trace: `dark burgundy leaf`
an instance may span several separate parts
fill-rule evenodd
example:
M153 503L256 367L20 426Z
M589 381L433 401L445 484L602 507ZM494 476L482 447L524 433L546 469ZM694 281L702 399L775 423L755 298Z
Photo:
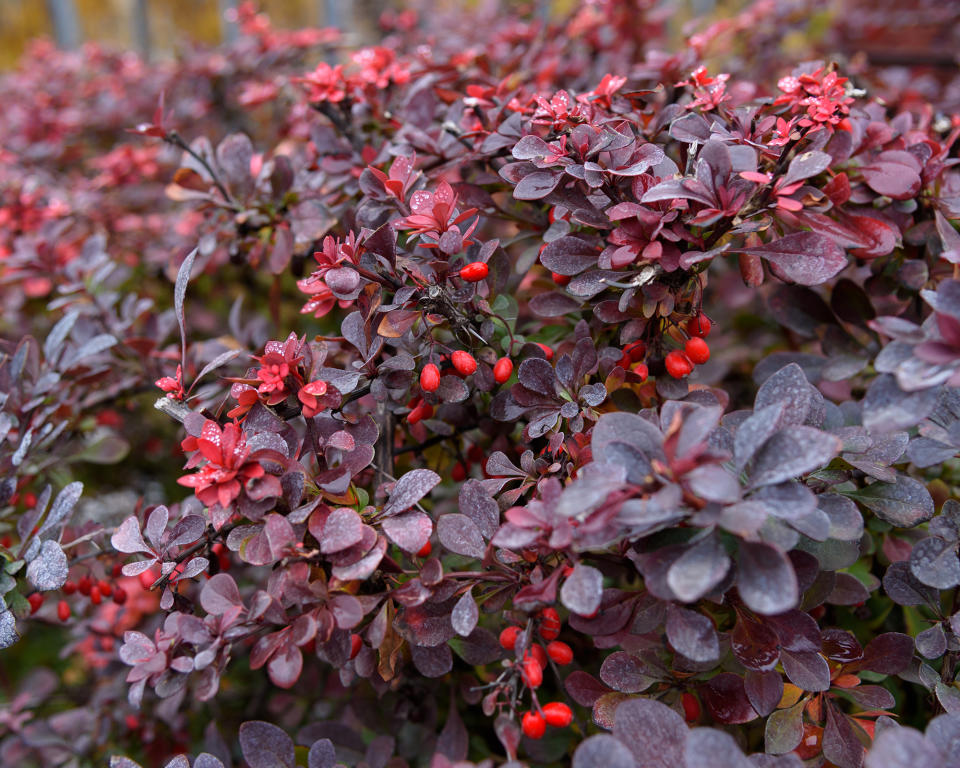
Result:
M294 768L296 764L293 740L282 730L276 726L263 721L248 721L241 725L239 731L239 741L243 756L251 768Z
M822 746L824 756L839 768L858 768L862 765L864 750L846 716L837 710L833 703L827 703L826 708L826 724L823 735Z
M878 517L896 527L905 528L913 527L930 519L934 513L934 504L929 492L924 485L914 478L898 474L895 483L875 482L856 492L848 492L847 495L860 502L876 513Z
M730 637L731 649L735 657L748 669L760 671L774 669L779 659L779 651L780 645L778 636L771 628L744 615L740 615Z
M441 516L437 522L437 531L440 541L446 549L458 554L480 559L484 556L485 544L479 529L472 519L462 514L455 513Z
M744 252L758 255L767 260L773 272L782 279L808 286L821 284L838 274L848 263L842 248L831 239L823 235L812 232L799 232L786 235L779 239L761 246L743 249Z
M625 693L639 693L645 690L657 680L645 673L644 667L640 659L624 651L619 651L607 656L601 667L600 674L601 680L615 690Z
M563 172L547 171L537 171L524 176L514 188L513 196L518 200L538 200L548 196L557 186L563 177Z
M565 677L564 688L574 701L582 706L591 707L603 695L610 692L609 688L588 673L581 670L575 670Z
M744 690L752 706L761 717L765 717L775 710L782 697L783 691L783 680L781 674L774 670L763 672L759 672L748 670L744 676Z
M749 722L758 716L751 703L745 691L743 679L738 675L730 673L722 673L712 678L699 688L700 695L710 715L719 722L726 724L737 724Z
M571 276L576 275L588 268L596 266L598 258L598 251L587 242L579 238L571 236L564 236L549 243L540 255L540 260L543 265L552 272L562 275Z

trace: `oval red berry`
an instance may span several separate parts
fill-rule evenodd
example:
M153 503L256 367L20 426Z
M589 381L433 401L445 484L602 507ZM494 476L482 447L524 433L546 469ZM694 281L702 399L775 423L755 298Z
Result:
M543 351L548 361L551 360L554 355L553 349L547 345L539 342L535 342L538 347L540 347Z
M531 688L537 688L542 684L543 678L543 673L542 668L534 656L528 653L525 657L522 666L522 677L525 684Z
M544 705L542 709L544 718L546 723L554 727L565 727L569 726L573 719L573 714L571 708L566 704L562 702L551 702Z
M547 653L552 660L559 665L564 666L570 664L573 659L573 652L570 646L563 642L554 640L548 644L546 649Z
M433 363L429 363L421 370L420 377L420 386L426 392L434 392L438 389L440 382L440 372L438 367Z
M473 374L477 369L477 360L469 353L462 350L457 350L452 353L451 360L455 369L461 374L465 376Z
M671 377L679 379L683 378L691 373L693 369L693 364L683 351L678 350L674 350L667 354L665 361L665 365L667 372Z
M688 358L695 364L702 364L707 362L710 357L710 350L706 341L702 338L694 336L686 341L685 348L685 352Z
M546 722L543 716L538 713L527 711L522 718L522 729L524 734L531 739L541 739L545 733L546 729Z
M551 277L554 283L560 286L565 286L570 283L572 278L569 276L560 274L555 272L551 272Z
M58 617L61 621L66 622L70 618L71 612L69 604L64 600L58 601L57 612Z
M699 314L687 320L686 327L686 331L690 336L704 338L710 334L712 326L710 319L705 314Z
M542 669L545 669L548 663L547 651L538 643L534 643L530 648L530 652Z
M494 379L499 384L503 384L511 377L514 366L512 360L508 357L502 357L495 363L493 370Z
M487 264L482 262L474 262L467 265L460 270L459 275L462 279L468 282L477 282L486 278L490 272Z
M126 602L127 598L127 594L126 590L122 587L118 586L113 592L113 602L118 605L122 605Z
M513 650L515 647L516 641L522 630L519 626L509 626L500 633L499 640L501 646L507 650Z

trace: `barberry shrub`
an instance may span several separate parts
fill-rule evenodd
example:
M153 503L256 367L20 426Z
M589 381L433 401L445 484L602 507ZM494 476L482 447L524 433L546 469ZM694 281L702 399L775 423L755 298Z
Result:
M350 766L821 766L888 768L960 764L960 558L960 232L956 75L876 67L840 47L847 19L820 15L823 35L785 57L775 43L804 29L813 3L755 3L739 14L695 25L673 55L664 8L636 0L593 0L556 19L505 7L493 20L467 10L385 13L382 45L352 51L336 30L279 31L247 4L235 11L241 37L226 47L152 65L91 46L71 54L37 43L19 69L0 78L0 265L4 338L0 352L0 686L0 764L42 766Z

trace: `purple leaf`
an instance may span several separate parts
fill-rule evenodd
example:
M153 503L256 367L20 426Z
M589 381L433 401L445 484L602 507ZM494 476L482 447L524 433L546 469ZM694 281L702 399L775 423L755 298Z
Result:
M743 679L738 675L730 673L720 673L699 688L700 695L707 709L713 718L719 722L727 724L740 724L756 719L757 715L750 702L745 690Z
M868 186L879 194L895 199L904 200L915 196L919 191L921 184L918 159L909 152L902 150L889 150L879 154L871 164L861 167L860 171Z
M524 176L514 188L513 197L518 200L539 200L550 194L558 185L563 177L563 173L555 171L537 171Z
M864 649L863 658L850 666L852 670L863 669L887 675L894 675L898 674L908 667L913 658L914 640L908 635L895 632L889 632L876 636Z
M700 613L670 604L667 609L666 634L671 646L679 653L692 661L701 662L716 661L719 657L719 640L713 624L710 619Z
M327 554L342 551L360 542L363 537L364 528L362 520L355 510L346 507L342 507L333 510L324 523L321 538L319 542L321 553Z
M781 674L774 670L763 672L748 671L744 677L744 690L752 706L761 717L765 717L774 711L782 698L783 690L783 682Z
M637 763L635 758L627 746L610 734L596 734L586 739L578 745L573 755L572 768L596 768L600 766L607 768L636 768Z
M160 550L164 532L169 520L169 512L166 506L159 504L150 514L147 520L144 530L147 538L156 550Z
M334 768L336 761L336 752L333 744L331 740L327 738L323 738L315 741L310 748L308 755L308 768Z
M417 670L426 677L431 678L441 677L452 670L453 660L449 645L443 644L435 647L426 647L415 645L410 646L412 660Z
M819 653L807 651L794 652L781 650L781 662L788 678L796 685L806 691L824 691L830 688L830 671L827 662Z
M500 511L497 503L488 492L481 481L474 479L468 479L461 487L458 500L460 511L471 519L476 525L485 539L491 539L496 532L500 522Z
M841 451L842 444L839 438L811 427L795 426L787 430L781 430L768 439L753 457L749 487L754 488L778 483L824 467Z
M240 556L244 561L253 565L266 565L274 563L282 557L285 550L295 539L295 533L289 521L284 517L274 512L264 517L263 525L259 527L259 531L244 541L240 548Z
M290 643L284 643L271 657L267 665L267 671L271 682L280 688L287 689L293 686L299 678L303 667L303 659L301 649Z
M412 510L386 519L382 523L382 531L400 548L411 553L416 553L428 542L433 528L433 523L429 516L416 510Z
M472 519L462 514L455 513L441 516L437 522L437 529L438 537L445 548L454 553L478 559L482 559L485 551L485 544L479 529Z
M920 768L920 766L943 766L943 757L938 749L914 729L905 727L894 727L881 731L877 728L877 735L865 759L865 768Z
M780 550L767 543L741 541L739 549L737 585L743 600L751 610L764 615L780 614L795 607L799 599L799 594L796 574L790 561Z
M667 583L680 600L690 603L698 600L717 585L725 577L730 565L730 560L717 536L711 535L695 544L676 560L667 572Z
M185 333L184 303L187 287L198 251L195 247L188 255L180 267L177 276L175 284L174 303L175 313L181 334L181 364L183 368L187 369L186 352L187 341Z
M600 606L602 596L603 576L596 568L578 563L565 581L560 591L560 597L564 606L574 613L583 616L588 616L594 613Z
M295 768L296 764L293 740L282 730L276 726L264 721L249 721L242 724L239 729L239 741L243 756L251 768Z
M242 605L238 588L232 576L225 573L218 573L210 578L204 585L200 594L200 604L206 612L215 615L222 615L232 608Z
M830 238L814 232L796 232L761 246L741 249L743 252L758 255L767 260L773 272L781 279L808 286L822 284L846 268L847 262L843 249Z
M405 511L416 504L419 500L429 493L441 480L440 476L431 470L425 469L415 469L403 475L396 483L388 501L383 510L383 514L389 516Z
M651 699L638 698L625 701L616 708L613 736L626 745L640 765L646 768L676 768L682 764L688 729L682 717L664 704Z
M826 725L823 733L822 746L824 757L840 768L858 768L862 765L864 750L849 721L845 715L838 711L832 703L828 703L826 707Z
M609 688L588 673L581 670L576 670L565 677L564 688L574 701L581 706L590 707L602 696L610 692Z
M832 159L827 153L814 150L800 154L793 158L782 182L782 186L787 186L794 183L817 175L825 170L830 166Z
M136 516L131 515L117 528L111 538L111 545L118 551L126 553L136 553L143 552L152 554L152 551L143 539L140 529L139 523Z
M685 748L686 768L701 768L708 765L712 768L750 768L750 763L732 736L726 732L711 728L696 728L689 733Z
M882 520L900 528L910 528L932 519L935 510L933 500L925 485L917 480L902 474L898 474L895 483L875 482L855 492L850 491L845 494L860 502L870 509Z
M645 690L657 680L646 674L640 659L624 651L618 651L606 657L601 667L600 674L601 680L615 690L624 693L639 693Z

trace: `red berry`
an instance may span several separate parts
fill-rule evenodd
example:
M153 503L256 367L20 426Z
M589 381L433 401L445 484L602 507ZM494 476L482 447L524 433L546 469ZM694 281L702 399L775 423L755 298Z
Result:
M573 719L573 712L567 704L560 702L551 702L544 705L542 709L544 718L546 723L554 727L565 727L569 726Z
M426 392L433 392L438 389L440 382L440 372L438 367L433 363L428 363L422 370L420 374L420 386Z
M118 562L113 565L111 573L112 578L119 578L122 574L122 564Z
M461 375L466 376L473 374L477 369L477 360L469 353L462 350L455 350L451 356L451 360L454 367Z
M71 580L67 580L63 585L62 590L66 595L70 595L74 594L77 590L77 584Z
M535 657L529 651L525 656L522 665L522 678L525 684L531 688L537 688L542 684L543 678L543 672L542 668Z
M90 600L93 605L100 605L102 601L102 595L100 590L98 586L92 586L90 594Z
M71 610L69 604L64 600L59 600L57 607L57 613L58 617L62 622L66 622L71 617Z
M459 273L460 278L468 282L477 282L483 280L488 276L489 271L488 264L481 262L472 262L461 269Z
M571 282L571 276L563 275L555 272L551 272L551 277L555 284L561 286L565 286Z
M617 365L625 370L629 368L631 361L629 354L623 354L621 358L618 360Z
M696 337L705 338L711 333L712 323L708 317L701 313L689 319L686 324L686 331L692 337Z
M104 580L99 580L98 585L99 589L102 595L108 597L112 595L112 587L108 582Z
M531 655L535 658L541 669L545 669L548 663L547 653L541 645L535 642L530 649L529 648Z
M93 584L92 580L89 576L85 576L80 579L78 586L78 590L82 595L86 596L90 595Z
M570 646L563 642L554 640L549 643L546 649L547 653L552 660L559 665L564 666L570 664L573 659L573 652Z
M646 381L649 375L649 370L647 365L643 363L638 363L632 368L632 372L638 376L642 381Z
M113 592L113 602L118 605L123 605L126 601L127 597L127 593L125 589L118 586Z
M416 552L417 557L423 558L427 557L431 554L432 550L432 545L429 539L417 553Z
M543 716L538 713L527 711L522 718L522 729L524 734L531 739L541 739L545 733L546 729L546 722Z
M467 452L467 456L470 462L479 463L484 460L485 456L483 447L475 443L470 446Z
M109 635L105 635L101 637L100 643L103 650L109 652L113 650L115 646L115 641L113 637Z
M695 364L702 364L707 362L710 357L710 350L706 341L702 338L696 336L687 340L685 346L685 352L688 358Z
M124 721L126 726L129 730L135 730L139 729L140 725L139 720L135 714L127 714Z
M0 540L0 546L9 549L12 545L13 541L11 535L4 535Z
M674 378L678 379L683 378L691 373L693 369L693 364L683 351L677 350L673 350L666 356L665 365L668 374Z
M623 353L629 356L631 362L637 362L643 360L646 354L646 345L641 339L630 343L623 348Z
M539 342L535 342L537 346L542 349L548 361L551 360L554 355L554 351L548 345Z
M37 612L44 602L44 597L40 592L35 592L30 594L27 599L30 605L32 614Z
M466 469L462 462L457 462L453 467L451 471L451 476L454 481L461 482L465 480L467 475Z
M701 707L697 698L692 693L686 692L682 696L682 704L685 714L685 718L688 723L692 723L698 721L701 715Z
M406 417L407 422L412 425L417 423L425 418L430 418L433 414L433 407L429 404L422 400L421 400Z
M556 639L560 632L561 628L560 616L554 608L548 607L541 611L540 634L543 639L550 641Z
M153 570L148 570L139 574L139 580L141 585L144 590L150 590L153 584L159 577Z
M493 370L494 379L499 384L503 384L511 377L514 366L512 360L508 357L502 357L495 363Z
M514 650L518 636L523 632L519 626L509 626L500 632L499 641L501 646L507 650Z
M354 659L358 654L362 647L362 640L359 634L353 633L350 638L351 646L350 659Z

